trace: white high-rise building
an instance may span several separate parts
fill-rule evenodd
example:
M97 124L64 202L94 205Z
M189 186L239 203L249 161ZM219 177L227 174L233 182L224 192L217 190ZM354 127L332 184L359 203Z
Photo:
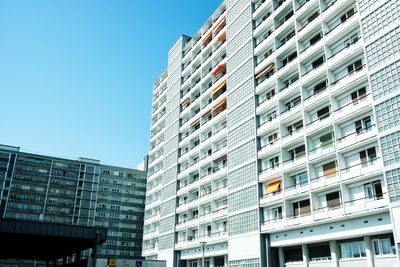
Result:
M144 230L143 256L149 259L167 260L167 266L199 267L203 264L210 267L235 266L255 267L259 266L378 267L399 266L400 238L400 0L225 0L193 37L182 36L169 51L167 69L154 85L149 167Z

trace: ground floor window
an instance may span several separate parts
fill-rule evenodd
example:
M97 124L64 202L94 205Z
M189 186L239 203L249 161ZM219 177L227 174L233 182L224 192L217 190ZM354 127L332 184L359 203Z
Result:
M329 243L319 243L317 244L312 244L308 245L308 250L310 261L316 261L327 260L331 260L331 254L330 247Z
M388 235L384 235L376 236L371 238L372 240L374 250L374 254L377 256L388 255L392 255L396 254L396 248L393 236L392 234Z
M349 240L343 241L339 243L340 253L340 258L344 259L345 258L355 258L366 257L366 251L365 242L361 239L352 239L354 240Z
M284 248L284 257L285 263L294 262L299 262L303 261L302 248L300 247L292 247L290 248Z

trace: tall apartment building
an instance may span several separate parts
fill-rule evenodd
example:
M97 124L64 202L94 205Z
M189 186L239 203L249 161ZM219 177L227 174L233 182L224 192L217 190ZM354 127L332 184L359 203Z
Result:
M400 231L400 0L225 0L193 37L182 36L168 52L168 69L154 84L149 166L144 229L143 257L167 260L169 266L201 267L204 247L205 266L323 266L340 266L399 266Z
M102 226L108 228L108 235L107 242L98 248L98 258L100 262L104 259L130 260L140 258L141 254L142 234L146 180L146 172L101 164L99 160L81 158L73 160L23 152L17 147L0 145L0 218L7 218L60 223L91 226Z

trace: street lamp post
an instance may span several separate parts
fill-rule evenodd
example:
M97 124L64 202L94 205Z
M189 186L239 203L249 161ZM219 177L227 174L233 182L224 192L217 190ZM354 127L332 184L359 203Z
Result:
M208 242L203 241L201 242L200 242L202 249L202 267L205 267L204 257L204 253L205 247L207 243Z

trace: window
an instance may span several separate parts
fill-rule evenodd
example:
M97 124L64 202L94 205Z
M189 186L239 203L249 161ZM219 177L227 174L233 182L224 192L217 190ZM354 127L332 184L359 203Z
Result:
M327 207L332 208L336 208L340 207L340 193L341 192L337 191L335 192L334 192L326 194Z
M320 39L321 41L322 36L321 32L320 34L319 32L318 34L311 38L309 42L311 47L312 45L316 44Z
M362 60L360 59L351 64L347 66L348 74L350 74L355 71L358 71L362 66Z
M297 174L290 177L291 182L292 186L301 187L308 184L308 177L307 172L302 172L304 173Z
M317 94L325 90L327 86L327 80L325 80L319 83L314 86L314 94Z
M331 254L330 247L329 243L322 243L318 244L312 244L308 245L308 250L310 261L314 261L331 260Z
M272 98L275 94L275 89L274 89L270 90L270 91L266 93L266 99L268 99L268 100Z
M312 68L315 69L322 65L325 61L324 56L321 56L321 57L317 59L312 62Z
M275 133L269 136L268 137L268 143L272 145L273 144L277 141L278 137L278 135L279 134Z
M354 8L352 8L343 15L342 15L340 19L342 24L343 22L344 24L344 22L355 14L355 12Z
M363 240L354 240L352 241L348 241L340 242L339 245L340 253L340 257L341 259L348 258L355 258L366 257L365 246L365 244Z
M374 249L374 254L377 256L389 255L393 255L396 254L396 248L394 240L393 235L385 235L381 236L373 237L372 240L373 245Z
M279 166L279 157L277 156L269 160L270 166L271 169L275 169L274 168Z
M333 133L329 133L324 135L319 138L320 140L320 147L323 148L329 147L332 146L333 142Z
M282 219L282 207L278 207L274 208L270 211L272 211L272 220L277 220Z
M371 129L372 125L371 119L369 116L355 122L355 127L357 135L358 134L360 134Z
M293 248L284 248L284 259L285 263L294 262L303 262L302 249L301 247L295 247Z
M306 215L310 214L311 211L310 206L310 200L308 199L297 202L293 203L292 202L293 212L294 217L297 217Z
M335 161L322 165L323 172L323 176L326 178L328 178L332 177L336 175L336 161Z
M383 197L383 193L381 183L380 181L377 181L365 184L364 183L364 187L365 197L369 199L382 199Z
M359 152L359 153L361 164L364 167L368 166L370 164L377 158L376 154L376 150L375 147L373 147L366 150L362 151Z
M359 101L365 97L366 97L366 89L367 88L363 87L361 88L356 91L352 93L351 92L352 103L354 104L358 104Z
M317 111L317 115L319 120L321 120L328 117L330 113L330 106L327 106Z
M293 160L297 159L305 155L305 145L300 145L302 146L299 146L294 149L289 151L290 159Z
M294 99L290 101L285 104L286 106L286 110L288 110L288 111L292 108L300 104L301 102L301 97L299 96Z
M301 120L297 122L292 125L291 125L287 127L289 134L290 135L294 134L292 133L294 132L302 128L303 128L303 121Z
M297 52L293 52L293 53L289 55L289 56L282 60L283 64L282 67L284 66L293 60L297 58Z

